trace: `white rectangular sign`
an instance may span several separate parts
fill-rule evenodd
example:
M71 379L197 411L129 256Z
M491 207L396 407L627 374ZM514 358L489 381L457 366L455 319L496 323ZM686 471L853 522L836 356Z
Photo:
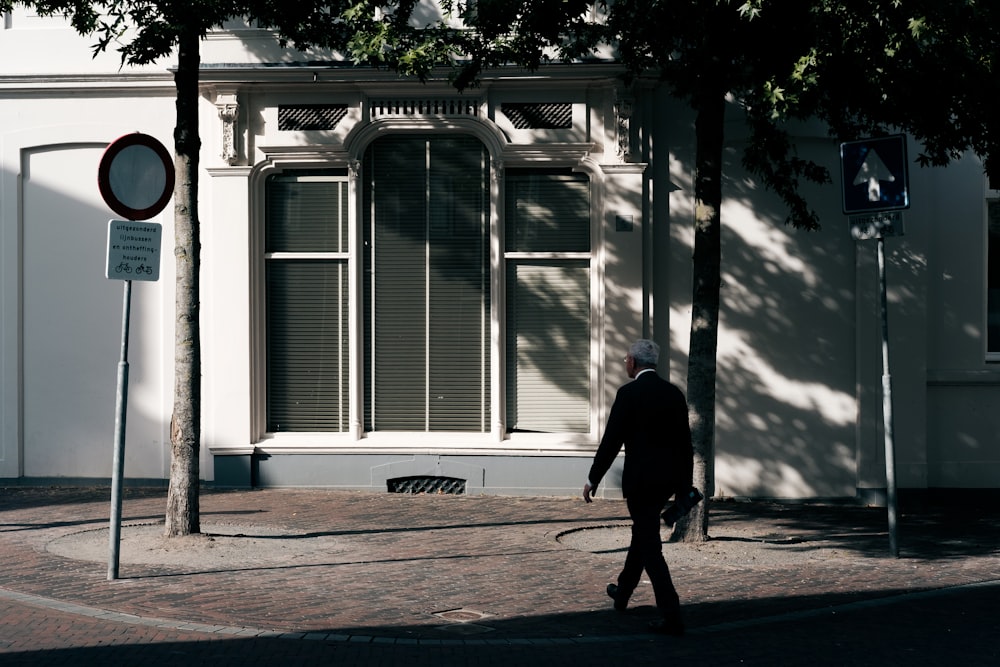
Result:
M903 236L904 230L902 212L898 211L886 211L864 215L849 216L851 236L855 240L867 240L880 237L895 236Z
M115 220L110 220L108 229L106 277L110 279L153 281L158 280L160 267L162 224L156 223Z

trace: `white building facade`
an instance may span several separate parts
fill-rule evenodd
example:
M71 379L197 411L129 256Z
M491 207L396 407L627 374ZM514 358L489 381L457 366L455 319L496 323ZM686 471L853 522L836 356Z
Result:
M200 176L203 478L219 486L301 486L389 490L428 488L499 494L576 494L582 485L617 386L626 380L622 359L631 340L650 336L663 347L659 372L684 388L690 322L694 139L691 113L653 81L625 88L613 64L550 66L537 73L497 72L461 95L443 83L420 84L370 69L324 63L279 49L270 33L243 29L211 34L202 44ZM173 63L121 70L114 54L91 59L88 42L59 20L20 14L5 16L0 39L0 352L0 483L100 483L111 475L123 281L105 278L108 209L97 188L97 167L110 141L136 131L152 135L172 150L174 111ZM841 208L841 183L808 189L824 228L811 234L786 227L782 205L741 170L741 122L735 110L727 135L723 213L723 279L717 400L716 495L786 498L878 497L886 485L882 407L881 329L874 241L853 241ZM979 162L970 157L946 169L912 170L904 235L886 239L896 483L901 490L996 489L1000 478L1000 195L988 187ZM173 212L170 207L151 221L164 225L160 280L133 283L125 475L133 483L163 483L169 473L174 317ZM838 172L838 145L807 127L798 136L799 151ZM614 471L603 492L619 493Z

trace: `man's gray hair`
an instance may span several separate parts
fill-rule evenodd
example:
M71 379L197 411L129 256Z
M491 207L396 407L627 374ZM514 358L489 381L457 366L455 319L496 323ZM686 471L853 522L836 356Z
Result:
M635 361L636 366L643 367L655 368L657 364L660 350L659 345L651 340L645 339L640 339L633 343L629 349L629 353Z

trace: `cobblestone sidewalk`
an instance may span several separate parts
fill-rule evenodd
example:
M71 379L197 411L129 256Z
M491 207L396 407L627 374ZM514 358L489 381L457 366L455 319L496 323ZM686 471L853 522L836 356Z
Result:
M483 664L573 664L600 659L616 664L898 664L921 664L960 659L967 665L998 664L996 595L1000 588L1000 514L977 506L971 511L926 510L899 517L900 558L889 557L885 510L841 504L711 503L711 541L697 546L665 544L665 552L682 599L689 635L680 639L647 635L644 624L655 614L648 585L637 591L631 613L615 614L603 592L624 559L622 536L628 525L624 502L603 500L588 506L576 499L378 494L316 490L204 491L202 498L203 532L218 532L216 549L202 541L197 558L179 559L148 554L143 563L123 561L117 581L107 581L105 563L64 548L107 533L110 494L104 489L15 489L0 489L0 657L4 664L244 664ZM166 504L161 491L129 490L122 510L125 526L153 532ZM157 539L147 536L150 550L164 549Z

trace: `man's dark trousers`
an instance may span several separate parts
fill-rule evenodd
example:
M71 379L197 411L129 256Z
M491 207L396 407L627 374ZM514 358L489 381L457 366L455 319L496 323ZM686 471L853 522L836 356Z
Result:
M644 568L653 587L657 609L664 615L678 613L680 608L678 595L673 585L668 566L663 556L660 532L660 513L667 499L659 494L648 495L636 493L628 496L625 501L633 523L630 543L624 566L618 578L619 594L625 599L629 598L640 580Z

